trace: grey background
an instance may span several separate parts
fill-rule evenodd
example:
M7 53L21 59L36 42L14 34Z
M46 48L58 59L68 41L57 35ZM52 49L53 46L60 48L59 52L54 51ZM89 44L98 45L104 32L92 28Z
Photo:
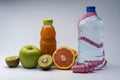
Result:
M99 16L103 19L104 23L104 28L105 28L104 32L105 36L104 46L106 54L106 57L108 61L108 65L106 69L107 70L100 71L95 74L85 74L79 75L73 74L70 70L70 72L65 71L64 73L62 72L56 71L56 77L49 72L50 73L45 73L46 74L50 75L47 77L44 76L46 75L41 75L44 73L39 73L39 69L35 79L38 79L38 76L39 76L43 79L46 80L50 78L54 80L57 77L66 80L89 80L93 79L96 80L100 79L105 80L105 79L114 80L120 79L118 75L120 71L119 67L120 67L119 57L120 55L120 36L119 38L120 32L120 15L119 17L120 11L120 0L10 0L6 0L4 1L0 1L0 50L1 58L0 60L2 68L0 66L0 72L2 72L4 76L0 78L6 80L7 78L10 79L15 79L20 76L23 80L22 76L26 77L23 75L25 74L20 71L20 73L17 73L13 70L13 73L16 73L16 77L10 77L14 75L10 75L7 77L5 77L6 74L10 74L11 70L7 69L4 60L5 56L16 55L18 54L21 47L27 44L31 44L35 45L39 48L39 43L40 37L39 33L42 26L42 20L45 18L52 18L54 21L54 25L56 30L57 36L56 34L57 41L57 45L58 47L64 45L77 49L77 22L80 16L84 14L86 10L85 10L87 5L95 5L97 10L96 9L98 16ZM32 73L31 73L27 70L26 74L33 75ZM30 80L33 80L32 76L28 78L25 78ZM92 77L94 76L92 75L98 75L96 76ZM40 75L38 75L38 74L42 74Z

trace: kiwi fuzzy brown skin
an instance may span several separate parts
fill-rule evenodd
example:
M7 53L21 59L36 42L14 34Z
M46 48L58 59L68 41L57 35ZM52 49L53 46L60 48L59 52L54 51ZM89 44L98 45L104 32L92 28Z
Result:
M44 71L50 70L50 69L52 65L52 64L46 67L43 67L39 66L42 70L46 70Z
M43 70L49 70L53 64L53 61L51 55L45 54L39 57L41 58L38 59L38 63L39 67ZM46 64L46 66L42 66L45 64Z
M5 61L8 67L13 68L18 66L19 62L19 56L9 56L5 58Z

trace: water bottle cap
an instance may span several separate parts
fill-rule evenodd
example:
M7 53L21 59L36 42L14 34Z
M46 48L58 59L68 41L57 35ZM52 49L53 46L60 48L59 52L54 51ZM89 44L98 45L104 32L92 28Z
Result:
M45 24L52 24L53 22L53 20L51 19L44 19L43 22Z
M86 8L86 12L95 12L95 6L87 6Z

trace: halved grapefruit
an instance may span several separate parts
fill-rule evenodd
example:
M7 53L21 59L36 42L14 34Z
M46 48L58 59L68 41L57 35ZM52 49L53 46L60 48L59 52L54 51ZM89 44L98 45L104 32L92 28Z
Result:
M71 69L71 68L75 61L76 56L74 52L71 48L64 46L61 47L57 49L56 50L53 54L52 58L53 58L54 65L59 69L68 70L66 69Z

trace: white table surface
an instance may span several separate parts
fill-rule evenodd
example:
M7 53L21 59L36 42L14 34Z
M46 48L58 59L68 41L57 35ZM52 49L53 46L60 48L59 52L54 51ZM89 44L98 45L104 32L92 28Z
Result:
M114 0L66 0L41 0L37 1L31 0L21 1L15 0L17 1L0 1L0 56L0 80L61 80L112 80L119 80L120 78L119 73L120 75L120 57L119 59L120 53L120 42L119 44L120 38L119 36L120 32L120 25L119 21L120 17L119 15L120 11L119 6L120 1L118 0L114 1ZM57 41L57 45L58 47L64 45L77 49L77 19L85 13L85 7L88 5L95 5L97 8L97 12L100 17L104 20L105 30L105 41L104 46L106 53L106 57L108 61L108 63L107 67L103 70L97 71L93 73L84 74L84 73L75 74L70 70L64 70L52 69L49 71L42 71L42 70L38 68L34 69L26 69L21 66L21 64L16 68L8 68L6 64L4 58L7 56L16 55L20 54L19 53L20 48L26 44L31 44L35 45L39 48L39 41L40 37L39 34L42 24L42 20L45 18L53 18L54 22L54 25L57 33L56 37Z
M110 65L110 62L104 70L97 71L93 73L74 73L70 70L60 70L52 68L52 69L48 71L44 71L42 70L38 67L34 69L26 69L21 66L21 63L18 67L14 68L8 68L4 61L4 57L3 56L1 60L0 58L0 62L2 62L0 66L0 70L1 74L0 79L3 80L25 80L23 79L30 80L47 80L51 79L54 80L58 79L67 80L94 80L92 79L97 80L118 80L120 79L119 75L120 71L120 64L115 64L111 63Z

